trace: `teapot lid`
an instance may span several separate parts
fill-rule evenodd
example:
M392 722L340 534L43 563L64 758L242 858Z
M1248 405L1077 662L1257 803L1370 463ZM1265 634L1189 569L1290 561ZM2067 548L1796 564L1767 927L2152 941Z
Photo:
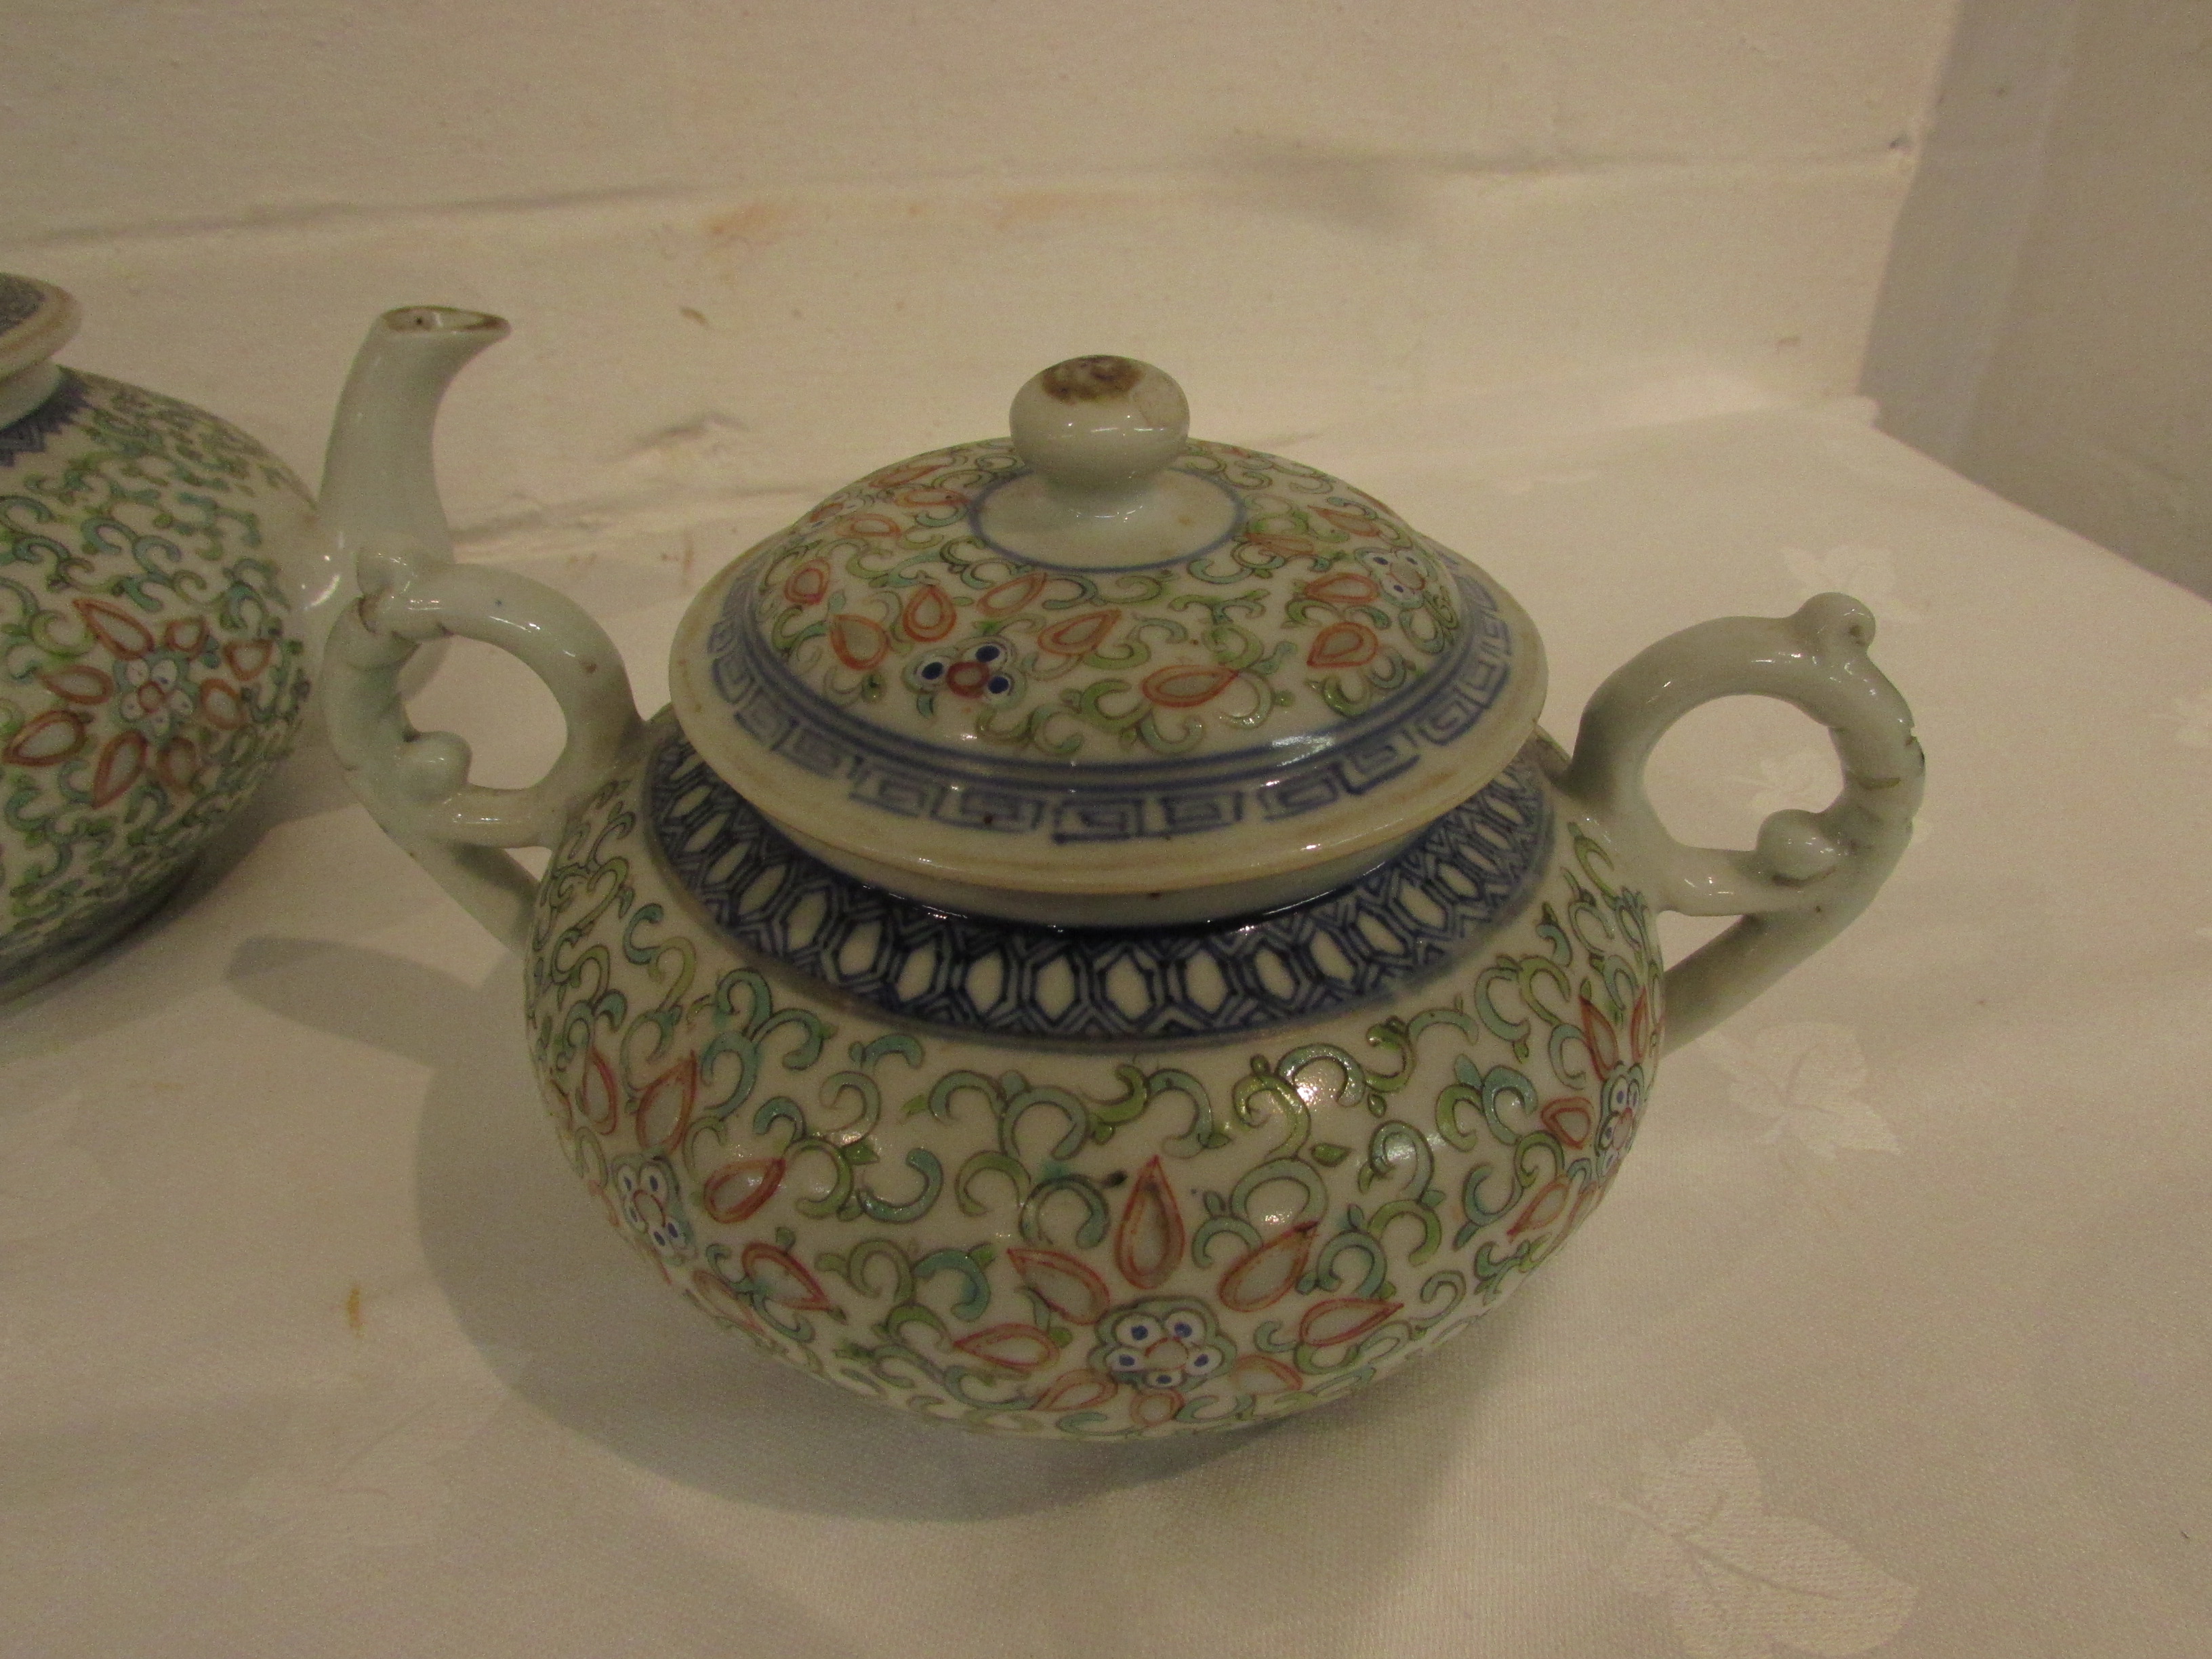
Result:
M0 272L0 377L7 377L43 362L67 343L79 326L81 314L77 301L64 289L40 280Z
M1044 370L1014 398L1011 435L923 453L859 479L734 562L697 595L675 638L671 678L676 718L707 763L808 850L857 873L951 907L1054 921L1178 920L1274 907L1347 878L1492 781L1532 733L1546 687L1541 644L1526 615L1488 576L1413 530L1374 498L1307 465L1223 443L1190 440L1182 392L1163 371L1126 358L1091 356Z

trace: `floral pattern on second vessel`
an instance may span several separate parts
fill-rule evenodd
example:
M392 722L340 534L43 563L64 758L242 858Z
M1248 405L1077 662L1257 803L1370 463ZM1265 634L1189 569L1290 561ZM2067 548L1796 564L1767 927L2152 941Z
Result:
M66 372L60 392L10 430L22 440L0 454L0 983L27 973L171 880L288 749L307 690L299 642L285 635L289 602L280 582L275 545L304 525L311 507L296 478L238 429L187 404L98 376Z
M1466 1326L1551 1253L1603 1193L1633 1135L1660 1040L1659 963L1645 902L1615 882L1607 847L1577 821L1563 821L1548 872L1526 910L1448 973L1367 1012L1182 1053L1079 1047L1041 1050L1016 1067L960 1033L887 1024L717 937L665 878L635 809L641 753L570 823L539 890L528 1006L544 1095L569 1158L618 1229L677 1291L769 1352L878 1400L971 1425L1118 1437L1264 1419L1333 1396Z

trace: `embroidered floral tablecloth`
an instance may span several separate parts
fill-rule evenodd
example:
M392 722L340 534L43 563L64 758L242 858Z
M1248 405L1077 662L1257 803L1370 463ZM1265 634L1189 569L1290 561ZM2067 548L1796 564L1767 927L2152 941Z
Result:
M1301 449L1483 561L1540 619L1554 661L1550 727L1563 738L1602 674L1650 638L1714 614L1778 614L1840 586L1881 617L1876 655L1916 705L1932 769L1921 836L1872 914L1749 1011L1668 1063L1634 1158L1574 1245L1457 1346L1358 1398L1251 1434L1115 1449L1000 1443L882 1413L758 1358L647 1285L561 1165L524 1064L518 969L370 826L321 753L305 752L178 906L116 956L0 1014L0 1654L377 1656L1328 1656L2200 1655L2212 1650L2212 609L1891 443L1842 410L1762 411L1455 457L1448 422L1409 453L1352 431ZM1660 750L1654 787L1683 838L1742 842L1765 811L1825 801L1834 772L1820 734L1780 705L1741 703L1695 715ZM794 498L692 530L520 560L607 617L647 696L691 582L805 502ZM489 653L457 653L418 714L467 729L497 781L521 781L554 743L551 711Z

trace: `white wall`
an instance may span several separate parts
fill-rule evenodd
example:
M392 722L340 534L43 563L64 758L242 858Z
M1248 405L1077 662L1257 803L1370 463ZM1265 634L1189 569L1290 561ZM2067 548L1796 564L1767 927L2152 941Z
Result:
M1947 34L1951 0L1778 4L1772 0L634 0L589 5L541 0L14 0L0 96L14 161L0 186L0 265L61 281L86 301L91 321L68 360L204 402L312 467L347 356L370 313L399 302L471 304L514 316L519 329L456 392L442 443L457 518L482 527L831 483L890 455L1002 428L1006 398L1036 367L1080 350L1118 349L1164 363L1186 382L1202 433L1276 441L1381 406L1594 371L1717 374L1789 398L1832 395L1855 384L1878 278Z
M1884 404L1884 428L2017 501L2212 597L2212 6L2203 0L1966 0L1925 160L1901 223L1869 354L1866 389Z

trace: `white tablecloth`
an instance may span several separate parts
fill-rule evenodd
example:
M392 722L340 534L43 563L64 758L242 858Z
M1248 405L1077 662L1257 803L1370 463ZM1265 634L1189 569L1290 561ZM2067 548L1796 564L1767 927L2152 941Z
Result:
M1347 432L1304 448L1487 566L1540 621L1555 664L1550 727L1563 738L1601 675L1649 639L1713 614L1782 614L1817 590L1850 590L1880 616L1876 654L1917 708L1931 766L1923 834L1869 915L1747 1012L1665 1066L1648 1125L1613 1194L1567 1251L1471 1336L1362 1396L1257 1432L1121 1449L1000 1443L888 1414L752 1355L651 1282L572 1181L540 1119L520 1040L519 970L352 805L325 755L305 751L176 908L101 963L0 1013L0 1652L33 1656L2203 1656L2212 1638L2212 607L1964 483L1839 410L1765 410L1455 458L1448 421L1410 453ZM1727 704L1695 716L1662 750L1654 781L1679 835L1741 843L1762 812L1826 799L1833 763L1818 732L1778 704ZM688 591L799 502L752 502L720 523L515 557L607 618L647 692ZM520 781L554 742L549 702L486 708L521 672L475 647L457 653L417 714L466 729L494 781Z

